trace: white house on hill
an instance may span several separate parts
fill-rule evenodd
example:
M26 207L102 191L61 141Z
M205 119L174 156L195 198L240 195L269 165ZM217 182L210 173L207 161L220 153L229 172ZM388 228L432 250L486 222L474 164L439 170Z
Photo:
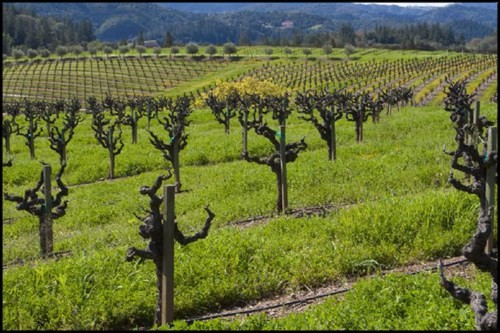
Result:
M147 40L145 42L144 40L144 45L147 49L148 48L160 47L160 46L157 42L156 40Z

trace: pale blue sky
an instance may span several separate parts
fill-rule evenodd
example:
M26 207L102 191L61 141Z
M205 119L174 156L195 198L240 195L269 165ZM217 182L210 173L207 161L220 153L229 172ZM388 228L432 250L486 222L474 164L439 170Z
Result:
M375 3L371 2L369 3L362 3L365 4L371 4L388 5L392 5L405 6L403 7L410 6L428 6L441 7L449 5L454 3L437 3L433 2L423 3L410 3L406 2L396 3L390 3L386 2L382 3Z

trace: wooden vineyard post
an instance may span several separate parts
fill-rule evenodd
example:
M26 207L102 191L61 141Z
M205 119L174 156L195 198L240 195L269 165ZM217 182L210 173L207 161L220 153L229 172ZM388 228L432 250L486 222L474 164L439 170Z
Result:
M62 163L66 164L67 160L66 155L66 151L65 136L65 132L64 127L61 131L61 137L60 139L62 144L61 159L61 163Z
M225 122L226 120L225 126L227 135L228 134L230 133L230 114L229 99L228 101L229 95L226 99L226 113L227 111Z
M31 159L33 160L36 158L35 155L34 138L34 133L31 128L31 126L30 125L27 136L28 138L28 143L30 154Z
M248 133L247 129L248 123L248 110L245 105L244 108L244 121L242 134L243 148L243 154L244 154L249 150L247 149Z
M175 192L178 193L180 192L181 184L180 180L179 159L179 147L180 135L178 132L178 127L174 126L173 146L173 150L172 163L173 165L176 184L175 185Z
M126 261L131 261L137 256L141 258L140 262L147 259L152 260L156 267L156 286L158 291L156 303L154 324L159 326L173 323L174 313L174 244L175 240L182 246L207 237L211 222L215 216L211 210L206 205L205 209L208 214L205 224L201 231L192 236L186 236L179 230L175 221L175 185L168 185L163 187L163 197L159 197L155 194L162 186L162 182L172 176L171 172L167 175L159 175L152 187L144 186L140 188L141 195L148 195L150 199L150 214L145 217L140 219L143 223L139 228L139 234L145 239L151 239L145 251L134 247L129 247L126 256ZM163 203L163 211L161 206Z
M108 177L109 179L113 179L114 177L114 167L115 157L114 152L113 137L113 131L114 129L112 125L109 129L108 136L108 147L110 162L110 167Z
M136 108L133 108L132 113L132 143L135 144L137 143L137 130L138 132L137 123L137 113L135 109Z
M476 101L474 110L471 112L473 113L466 116L468 123L472 125L473 125L475 129L478 123L480 112L480 102ZM469 145L473 145L475 148L477 144L476 140L478 139L471 134L466 134L466 144ZM467 173L466 173L464 178L466 181L470 181L471 177L471 175ZM472 166L470 161L468 166Z
M485 196L487 201L488 213L491 217L492 229L488 240L486 244L486 254L491 254L492 253L494 237L494 231L495 227L494 220L495 189L495 183L496 171L497 163L490 166L487 170L486 177ZM497 127L488 127L487 156L491 153L497 150Z
M336 119L335 121L334 110L334 106L332 106L331 115L331 125L330 123L331 129L330 137L331 147L331 155L329 156L331 161L335 161L336 159L336 140L335 125Z
M472 117L472 122L475 124L477 124L478 118L479 120L480 108L480 101L476 101L475 106Z
M360 143L363 141L363 125L364 111L364 107L365 106L361 105L361 109L359 113L358 124L358 128L359 132L358 133L357 142Z
M11 134L10 129L10 123L7 119L6 121L4 121L5 126L2 126L2 131L5 131L5 133L3 136L5 139L5 144L6 152L10 154L11 153L10 144L10 138Z
M51 184L51 165L43 165L44 190L45 202L43 220L39 227L41 251L42 257L52 254L53 250L53 241L52 218L51 214L52 207Z
M280 152L281 186L282 194L281 198L282 210L285 214L287 209L288 204L287 191L286 165L286 128L284 122L280 126L280 136L279 134L280 142Z
M175 216L174 212L175 204L175 195L176 185L168 185L164 187L164 197L163 195L164 207L163 244L162 265L162 289L161 299L162 303L161 312L161 325L169 324L173 322L173 318L174 286L174 222Z

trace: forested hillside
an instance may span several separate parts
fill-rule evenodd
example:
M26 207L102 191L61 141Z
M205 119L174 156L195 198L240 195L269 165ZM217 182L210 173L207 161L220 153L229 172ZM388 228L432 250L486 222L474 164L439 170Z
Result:
M181 45L191 42L202 44L222 44L229 41L241 45L307 46L320 47L328 43L335 47L342 47L347 43L362 47L380 46L409 49L448 49L462 51L469 42L476 45L474 51L496 52L496 37L497 15L496 4L455 4L443 8L421 7L406 8L397 6L367 5L348 3L189 3L14 3L3 5L4 17L3 53L8 54L12 47L30 48L47 47L53 51L57 44L85 44L94 36L103 42L134 41L141 32L145 39L156 39L161 45L168 33L172 36L174 44ZM93 32L83 39L75 30L88 29L91 23ZM489 37L488 46L479 46L480 41L475 40ZM49 36L57 40L49 40Z

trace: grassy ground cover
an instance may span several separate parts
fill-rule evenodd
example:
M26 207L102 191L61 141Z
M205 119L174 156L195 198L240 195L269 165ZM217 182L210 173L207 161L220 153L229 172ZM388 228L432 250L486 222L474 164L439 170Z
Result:
M367 123L364 144L355 143L352 123L339 123L339 158L334 164L327 160L326 148L309 124L291 118L287 131L293 141L306 134L310 147L294 164L289 164L290 206L295 207L331 203L335 205L359 203L354 207L340 209L324 217L306 218L277 217L265 224L243 230L231 226L230 221L273 212L276 190L274 176L265 168L239 160L239 130L226 135L206 111L193 114L192 138L181 159L181 174L189 191L178 195L176 206L179 224L184 232L191 233L199 229L204 220L203 206L208 203L217 216L209 238L184 248L176 246L176 318L198 315L249 300L342 279L347 275L362 275L368 271L363 262L374 260L383 268L441 256L456 255L474 228L477 204L472 197L464 197L445 185L449 162L441 151L442 143L453 144L446 112L432 108L405 108L375 125ZM4 273L4 328L108 329L150 323L156 295L153 264L136 265L124 262L124 255L128 246L145 244L136 233L140 222L132 216L148 203L137 191L141 185L150 185L163 168L159 154L149 149L145 137L140 136L137 151L117 162L126 178L84 185L70 189L68 214L54 223L55 251L72 250L72 256L58 261L33 261L21 267L8 268ZM15 222L3 226L4 262L34 257L38 254L37 220L13 209L12 203L4 202L4 218L19 217ZM105 155L92 157L89 147L106 152L95 145L86 124L82 123L72 145L89 149L81 158L68 151L68 183L78 184L83 174L92 174L91 170L106 171ZM12 144L24 168L4 168L5 191L18 193L37 179L40 164L28 161L27 151L21 151L21 141ZM142 157L150 156L149 170L127 173L140 149ZM252 135L249 148L251 153L268 152L269 146ZM96 181L101 175L95 174L86 181ZM19 282L33 287L20 289ZM7 180L17 177L18 185ZM31 172L21 170L31 164ZM423 137L422 132L436 134ZM205 157L195 156L205 151Z
M399 274L391 274L374 278L360 280L353 289L341 296L334 296L325 300L318 305L311 305L303 312L286 315L280 318L274 318L265 314L254 314L228 319L215 319L207 321L196 321L190 326L184 321L176 321L172 328L164 327L164 329L179 330L355 330L359 331L378 330L475 330L472 312L457 302L450 302L449 296L439 285L440 276L435 271L411 276ZM468 274L474 277L473 281L458 277L453 279L459 284L488 294L490 280L489 275L474 271Z
M337 124L337 162L328 162L326 146L312 125L300 120L294 112L287 122L287 141L299 141L304 135L309 148L300 154L296 162L288 165L289 207L296 208L331 204L334 208L324 216L303 217L273 216L277 192L275 177L268 168L240 160L241 134L237 120L232 121L230 135L225 134L208 109L196 110L190 117L188 146L180 154L181 180L186 191L176 195L176 213L179 227L186 235L200 230L206 216L203 208L207 203L216 215L208 238L186 246L175 245L175 318L181 320L269 296L287 293L367 274L378 268L384 269L441 257L456 255L474 230L478 204L474 197L465 195L449 187L446 182L450 168L450 157L442 153L443 144L454 149L454 134L448 113L439 107L405 107L389 116L382 114L380 124L364 123L364 143L356 144L354 124L341 119ZM132 146L130 128L123 127L125 148L116 160L116 180L105 180L108 166L107 151L97 144L90 127L90 116L86 115L68 146L68 166L62 180L70 186L67 214L54 222L54 251L72 251L69 256L56 260L35 259L39 254L37 218L16 210L12 202L3 201L3 263L11 263L17 259L26 260L24 265L10 266L3 272L3 329L123 329L152 324L157 294L153 263L125 263L125 253L129 246L145 247L146 243L138 234L139 221L133 216L147 206L147 198L138 193L142 185L151 186L158 175L165 172L166 163L149 142L142 118L137 144ZM435 274L421 277L396 277L360 283L342 302L342 307L333 307L334 299L311 311L275 321L262 316L253 316L245 321L231 323L220 321L196 324L189 328L278 329L406 329L413 325L422 329L472 329L473 321L469 308L456 303L440 291ZM40 178L41 163L31 159L22 137L12 138L12 154L3 153L3 160L13 158L13 167L3 169L3 191L20 195ZM36 140L36 156L58 169L58 156L48 148L48 139L41 137ZM249 155L262 155L272 152L269 143L251 131L249 139ZM246 228L239 227L232 222L259 215L270 215L270 219ZM480 112L496 122L496 104L484 102ZM166 136L158 123L152 122L152 132ZM174 328L181 329L184 324L179 320ZM428 309L441 309L438 316ZM243 72L249 68L238 68L233 73Z

